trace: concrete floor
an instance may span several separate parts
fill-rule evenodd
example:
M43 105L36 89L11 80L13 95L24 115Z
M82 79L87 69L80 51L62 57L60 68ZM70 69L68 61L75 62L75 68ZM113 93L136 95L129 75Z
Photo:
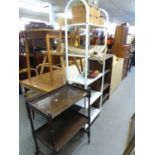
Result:
M96 120L91 127L91 144L87 144L87 135L78 134L67 144L63 148L58 155L121 155L124 150L126 143L130 118L133 114L135 110L135 72L133 67L131 71L128 75L128 77L123 80L121 84L106 103L103 105L101 114L99 116ZM21 95L19 101L19 109L20 107L19 114L20 118L19 123L20 130L19 135L20 151L19 155L33 155L35 150L34 143L31 134L30 124L27 115L25 107L24 100ZM38 125L45 121L37 115L34 122ZM39 143L44 153L48 155L50 151L40 143Z

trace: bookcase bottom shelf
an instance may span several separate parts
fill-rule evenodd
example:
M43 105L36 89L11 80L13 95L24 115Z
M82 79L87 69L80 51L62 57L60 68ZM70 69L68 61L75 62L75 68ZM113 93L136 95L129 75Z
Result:
M76 76L71 78L70 77L68 81L71 83L77 83L75 84L85 85L85 77L80 74L79 74ZM103 76L103 75L104 74L100 73L96 76L98 77L92 78L87 78L87 86L94 82Z
M95 117L96 119L98 115L99 115L101 111L101 109L97 108L91 106L90 113L90 123L92 123L95 119ZM86 115L85 110L86 109L82 108L81 109L79 112L85 115ZM87 125L86 126L87 128Z
M101 96L101 92L95 91L96 90L91 90L91 92L90 105L91 105ZM75 104L83 108L88 108L88 100L86 100L86 106L85 103L85 99L83 99L81 100Z
M107 92L102 98L102 104L104 104L104 102L108 99L109 95Z

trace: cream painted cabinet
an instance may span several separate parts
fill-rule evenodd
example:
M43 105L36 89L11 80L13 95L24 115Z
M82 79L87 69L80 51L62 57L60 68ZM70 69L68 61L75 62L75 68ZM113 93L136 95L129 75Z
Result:
M124 59L122 58L115 58L113 62L112 73L111 81L110 92L110 96L114 91L120 84L122 80L123 67Z

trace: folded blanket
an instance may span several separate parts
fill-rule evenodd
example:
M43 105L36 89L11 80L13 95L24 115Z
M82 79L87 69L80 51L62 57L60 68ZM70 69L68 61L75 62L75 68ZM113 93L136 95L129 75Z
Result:
M104 52L104 51L106 47L107 46L101 45L92 45L94 46L89 46L88 51L88 55L91 56L96 53L96 54ZM81 55L85 55L85 48L78 48L70 46L69 46L68 50L69 48L69 53L74 54Z

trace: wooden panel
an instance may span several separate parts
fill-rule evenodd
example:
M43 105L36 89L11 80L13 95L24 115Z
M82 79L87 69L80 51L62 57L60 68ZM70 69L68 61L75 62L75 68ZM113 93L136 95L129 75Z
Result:
M24 55L19 55L19 69L22 69L27 67L26 62L26 56Z
M90 58L89 63L89 70L98 70L101 74L102 72L103 68L103 64L102 66L98 61L94 60L91 60Z
M113 45L112 48L112 53L116 55L117 57L121 58L125 58L129 55L130 49L131 46L129 45Z
M122 28L117 26L115 32L115 39L114 44L122 44Z
M113 45L112 48L112 53L116 55L116 56L120 58L124 58L124 63L123 70L122 79L127 76L128 68L129 55L131 46L129 45Z
M77 6L73 6L72 9L73 18L72 23L82 23L86 22L86 10L84 5L75 5ZM102 25L104 21L103 17L100 16L101 12L100 14L100 10L93 6L88 6L89 12L89 16L88 21L91 23L95 24Z
M89 121L87 119L73 112L69 112L69 114L64 114L63 117L61 117L58 119L54 121L55 133L54 138L55 136L55 148L58 152L75 134ZM48 125L48 124L43 128L42 128L36 132L36 134L38 138L49 146L49 148L53 149L54 148L52 143L50 129ZM71 116L73 117L70 117Z
M64 85L66 82L65 70L53 70L52 78L52 82L50 78L50 73L46 73L35 77L33 77L30 79L28 79L21 81L20 82L23 87L34 90L40 92L48 92L58 88Z
M124 26L117 26L115 32L115 39L114 44L125 45L127 40L128 31L128 27Z
M30 67L30 55L29 57L30 53L29 46L29 41L27 40L26 39L25 44L26 58L28 71L28 78L30 79L31 78Z
M113 56L111 54L107 54L105 57L105 66L104 73L105 71L104 76L104 86L102 94L103 98L105 94L107 94L105 99L104 100L104 101L109 98L110 91L111 79L112 72ZM90 58L89 63L89 69L92 70L99 70L99 72L102 72L103 68L104 65L95 60L91 60ZM101 89L101 80L103 79L100 79L94 82L94 83L90 85L93 90L95 90L100 91ZM99 103L99 100L97 100L93 105L93 106L98 107Z
M52 79L52 60L50 48L49 36L50 35L46 34L46 39L45 37L46 41L46 46L48 59L49 65L50 75L51 81Z
M79 88L67 85L64 86L60 88L50 92L42 96L31 103L30 103L32 107L34 107L47 116L50 114L52 117L53 118L57 117L59 115L69 108L70 107L75 104L75 103L83 98L88 95L88 91L87 93L84 89L79 89Z
M122 78L122 76L123 72L122 74L123 70L123 59L122 58L118 60L120 61L115 61L113 64L112 74L111 83L110 90L110 94L112 94L115 89L120 85Z

